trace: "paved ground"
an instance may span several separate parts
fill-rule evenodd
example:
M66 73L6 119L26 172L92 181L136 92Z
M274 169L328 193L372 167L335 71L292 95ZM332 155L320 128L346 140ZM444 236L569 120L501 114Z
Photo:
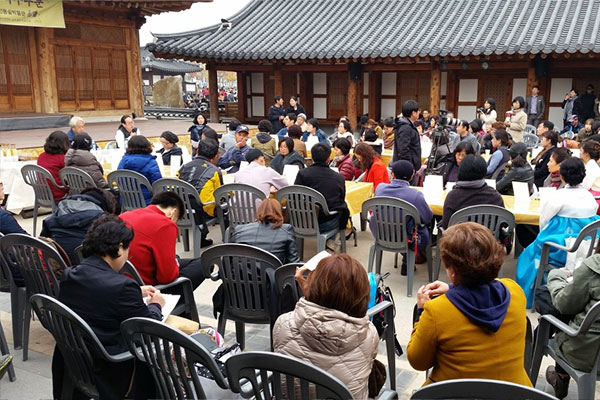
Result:
M14 351L17 378L16 382L9 382L6 376L0 383L0 399L43 399L51 397L51 377L50 366L54 339L35 320L32 324L29 361L21 362L21 351ZM406 278L393 268L393 255L385 253L382 272L391 271L391 275L386 282L391 288L395 298L397 311L395 319L398 339L404 350L410 337L412 313L416 297L406 297ZM401 399L406 399L426 380L423 372L413 370L406 360L406 356L396 357L397 379L397 388ZM212 296L218 285L214 282L204 282L195 292L195 297L198 307L202 325L216 326L216 321L212 314ZM246 330L247 350L268 350L269 346L268 326L250 325ZM358 233L358 247L352 247L352 241L348 243L348 253L359 260L363 265L367 266L369 246L373 240L369 231ZM0 293L0 317L9 342L13 343L10 320L10 302L8 294ZM427 281L427 268L425 264L417 266L414 291ZM515 260L512 255L505 258L504 276L514 277ZM305 257L311 257L316 251L315 242L306 240ZM552 389L541 375L536 386L552 394ZM228 324L225 340L229 342L235 340L234 328L233 324ZM216 243L220 242L218 226L211 228L210 236ZM572 380L568 399L577 399L576 386ZM32 219L21 220L19 216L19 221L26 230L31 231ZM386 364L385 347L381 345L378 358ZM179 243L180 256L191 257L192 253L185 253ZM541 369L542 375L550 361L546 357ZM537 315L533 314L529 317L537 326ZM441 279L447 278L442 274Z

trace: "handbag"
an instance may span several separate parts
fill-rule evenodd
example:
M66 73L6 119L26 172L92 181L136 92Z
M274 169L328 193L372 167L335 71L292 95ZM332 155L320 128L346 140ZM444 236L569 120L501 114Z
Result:
M394 299L390 288L384 284L384 280L390 275L389 271L388 273L381 275L369 273L369 278L371 282L375 282L377 284L370 287L375 290L374 297L374 305L378 304L384 301L388 301L392 303L393 314L395 318L396 311ZM381 338L384 337L387 329L392 329L393 327L389 326L384 317L385 310L372 316L372 322ZM397 339L397 336L394 328L394 347L396 355L400 357L403 353L403 349ZM390 324L394 324L393 319Z

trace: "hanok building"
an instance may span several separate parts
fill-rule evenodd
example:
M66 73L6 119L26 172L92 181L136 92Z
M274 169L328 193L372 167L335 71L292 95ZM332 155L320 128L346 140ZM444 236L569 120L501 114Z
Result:
M11 117L41 114L50 118L47 114L110 115L121 115L127 112L143 113L142 81L140 67L140 52L138 30L147 16L167 11L177 11L187 9L197 0L183 1L101 1L81 0L77 1L35 0L12 0L2 2L0 9L0 115L3 126L9 124ZM54 6L59 7L58 13L45 21L38 15L27 22L27 17Z
M282 95L287 101L291 95L298 95L309 115L331 123L346 114L354 122L363 112L376 120L398 114L405 99L416 99L422 108L430 109L435 115L441 109L453 110L462 119L473 119L477 108L490 96L496 100L499 119L510 109L513 96L529 94L531 86L538 84L546 101L546 117L556 122L562 121L561 103L572 86L581 90L590 82L600 91L600 2L587 0L530 0L516 1L494 0L297 0L290 2L275 0L253 0L248 6L223 24L185 33L156 35L156 41L147 47L158 56L187 59L208 64L211 97L216 96L216 70L238 71L239 118L252 122L265 117L275 95Z

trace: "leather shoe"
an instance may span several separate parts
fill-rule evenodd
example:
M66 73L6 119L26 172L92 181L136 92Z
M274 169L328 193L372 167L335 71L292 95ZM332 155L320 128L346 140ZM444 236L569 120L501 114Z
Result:
M546 374L545 374L547 382L553 387L555 394L558 399L562 399L566 397L568 393L568 389L570 378L569 376L561 377L557 371L556 371L555 367L551 365L546 370Z

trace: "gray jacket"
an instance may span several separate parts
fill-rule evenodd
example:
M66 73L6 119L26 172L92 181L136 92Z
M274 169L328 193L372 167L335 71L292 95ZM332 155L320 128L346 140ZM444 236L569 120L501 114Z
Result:
M583 261L580 267L574 271L573 280L569 283L563 267L549 271L547 286L551 295L553 304L563 315L576 315L568 324L575 329L578 329L591 307L600 300L600 254L595 254ZM587 334L573 338L561 332L555 334L555 350L560 357L568 362L573 368L584 371L591 371L594 360L600 346L600 321L596 320L591 326Z
M529 164L519 167L511 167L508 173L505 174L496 184L496 189L500 194L505 195L514 195L512 184L513 181L520 182L527 182L529 186L530 193L532 192L534 181L534 172L532 168Z
M65 165L78 168L88 173L95 183L98 188L107 189L109 186L104 177L104 172L101 165L90 151L78 149L69 149L65 156Z
M284 264L296 262L300 261L297 249L295 233L292 226L288 224L283 224L280 228L272 229L271 223L267 224L259 222L255 222L249 224L237 226L232 234L231 242L251 245L262 249L268 251L274 255Z

